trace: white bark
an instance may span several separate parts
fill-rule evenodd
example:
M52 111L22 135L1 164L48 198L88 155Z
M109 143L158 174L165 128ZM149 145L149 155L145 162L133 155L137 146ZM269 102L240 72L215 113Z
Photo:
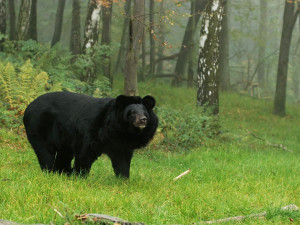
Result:
M223 0L214 0L211 2L209 2L205 13L203 18L200 36L199 49L198 74L198 87L197 100L199 105L217 106L213 113L216 114L218 113L218 83L217 76L219 53L219 35L221 28L221 22L223 17L224 5Z
M95 0L91 0L89 3L88 9L88 13L85 27L84 40L84 49L90 48L96 44L98 40L99 27L100 19L101 5L100 1Z

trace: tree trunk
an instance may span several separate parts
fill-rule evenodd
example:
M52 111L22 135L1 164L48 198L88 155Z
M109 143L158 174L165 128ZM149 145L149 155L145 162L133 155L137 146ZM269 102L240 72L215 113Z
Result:
M146 65L146 43L145 30L145 26L143 26L143 33L142 48L141 52L142 64L141 72L139 73L138 74L138 79L141 81L145 81L145 75L144 77ZM144 16L143 24L146 24L146 17ZM144 7L144 15L146 15L146 7ZM145 1L147 0L144 0L144 4L145 6Z
M20 40L27 40L28 38L28 33L31 16L32 0L22 0L21 2L19 14L18 20L17 31L17 39Z
M72 18L71 31L70 50L71 51L73 55L79 55L81 52L81 47L80 24L80 1L78 0L73 0L72 9Z
M175 73L175 77L172 82L172 86L180 86L182 82L183 76L186 70L186 65L188 60L189 50L193 49L191 48L192 43L192 39L194 35L195 27L196 27L200 17L200 12L202 12L207 4L208 0L193 0L195 5L195 10L197 13L191 17L189 18L182 43L180 53L177 60L174 73ZM193 10L191 6L191 14L193 14Z
M99 31L100 19L101 5L100 1L96 0L89 0L88 8L87 11L87 15L85 25L84 39L83 50L86 54L87 49L89 49L96 45L98 41ZM92 83L95 81L96 77L96 67L94 64L93 67L94 68L88 67L86 73L83 78L83 80L87 81L88 83ZM92 51L94 51L93 48Z
M89 0L88 8L87 13L86 21L85 25L84 40L83 51L94 46L98 41L99 31L100 16L101 6L100 1L96 0Z
M159 34L160 46L158 48L158 58L164 57L163 56L164 52L165 34L165 26L164 22L161 22L159 25ZM157 74L161 74L163 71L163 60L160 60L157 65L156 72ZM159 16L161 19L164 15L165 17L164 0L162 0L160 3L160 11Z
M129 48L126 55L125 70L125 76L124 89L125 95L134 96L138 95L137 76L138 61L140 48L142 42L143 34L143 25L142 21L144 20L144 1L138 0L134 0L134 7L133 16L131 17L129 29Z
M62 30L63 19L65 3L65 0L58 0L58 5L56 13L56 17L54 31L53 37L51 43L51 47L53 47L56 43L60 41L61 34Z
M10 28L9 39L12 40L16 40L16 20L15 9L14 0L10 0L8 1L9 11L9 22Z
M31 10L30 15L30 19L28 31L28 39L34 40L37 41L37 0L32 0Z
M194 34L191 40L191 46L189 46L193 49L189 50L188 61L188 74L187 87L193 87L194 71L194 52L195 54L194 49L195 45ZM197 13L195 9L195 4L194 0L191 0L191 14L194 15ZM196 20L195 15L193 18L192 27L196 28L195 23L196 25Z
M0 0L0 33L2 34L6 34L6 0ZM0 51L3 51L3 46L4 38L2 39L0 39Z
M155 42L154 37L155 39L154 22L154 0L150 0L149 3L150 3L149 8L149 31L150 37L149 35L150 45L150 59L149 72L150 76L154 76L155 70Z
M217 76L219 81L220 89L220 90L227 91L230 89L230 85L229 64L229 42L228 21L228 1L226 1L224 7L224 13L222 23L222 28L220 34L220 52L219 67Z
M258 82L260 86L260 87L264 87L265 73L265 58L266 42L267 16L267 0L260 0L260 14L259 33L259 39L258 62L258 66L257 70Z
M117 61L114 69L114 73L120 71L120 70L123 71L125 62L124 64L125 53L127 50L127 36L129 20L131 13L131 0L127 0L124 7L125 15L123 26L121 39L120 44L120 48L118 54Z
M213 0L208 3L203 19L201 27L200 38L199 50L198 73L198 85L197 100L197 104L204 107L205 110L209 109L208 111L215 115L219 113L219 106L218 83L217 76L219 56L219 36L221 28L224 9L224 0Z
M102 36L101 45L110 45L111 41L111 30L112 10L113 4L112 0L107 1L110 3L108 6L102 6L102 19L103 23L102 32ZM111 58L109 55L105 55L103 56L104 60L103 71L105 76L110 80L110 84L112 88L113 82L113 77L111 71Z
M292 36L293 29L299 12L297 9L295 12L295 0L290 1L285 1L285 5L283 19L283 25L280 46L279 59L278 63L277 78L274 103L274 114L281 116L285 116L286 112L285 113L286 94L287 82L287 78L289 58L289 53Z

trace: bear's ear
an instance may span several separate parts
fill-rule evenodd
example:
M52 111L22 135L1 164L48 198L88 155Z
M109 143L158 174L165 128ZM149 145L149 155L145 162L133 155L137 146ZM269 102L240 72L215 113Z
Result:
M146 96L142 99L143 106L144 104L146 108L149 109L153 109L156 103L155 99L151 96L148 95Z
M128 104L129 97L128 97L124 95L119 95L116 99L116 106L118 107L122 107Z

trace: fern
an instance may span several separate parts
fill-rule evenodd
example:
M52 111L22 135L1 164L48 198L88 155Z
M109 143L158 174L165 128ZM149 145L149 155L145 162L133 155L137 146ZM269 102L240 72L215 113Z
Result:
M4 101L4 105L6 105L7 110L14 111L16 117L23 115L24 111L29 103L34 100L37 96L41 95L48 91L54 91L61 90L60 84L51 85L50 86L48 82L49 78L47 72L38 72L35 68L34 69L29 59L26 63L19 68L11 63L9 62L5 65L0 61L0 95ZM17 74L16 71L21 71Z
M2 94L1 94L4 98L5 101L11 105L13 104L13 84L15 84L16 83L15 78L16 75L15 70L12 64L11 63L7 63L0 75L1 83Z

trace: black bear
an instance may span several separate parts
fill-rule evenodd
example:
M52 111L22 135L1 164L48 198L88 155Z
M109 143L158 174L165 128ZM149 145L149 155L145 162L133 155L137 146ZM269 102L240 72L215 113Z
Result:
M86 175L88 174L94 161L103 153L107 154L111 160L115 174L122 177L129 178L130 165L134 150L145 146L151 140L155 133L158 125L158 119L153 110L155 104L155 100L152 96L138 97L120 95L116 98L95 98L84 95L68 92L54 92L42 95L29 104L25 111L23 120L25 127L28 139L34 150L42 170L71 174L73 172L77 174ZM75 156L74 167L71 166L71 161Z

